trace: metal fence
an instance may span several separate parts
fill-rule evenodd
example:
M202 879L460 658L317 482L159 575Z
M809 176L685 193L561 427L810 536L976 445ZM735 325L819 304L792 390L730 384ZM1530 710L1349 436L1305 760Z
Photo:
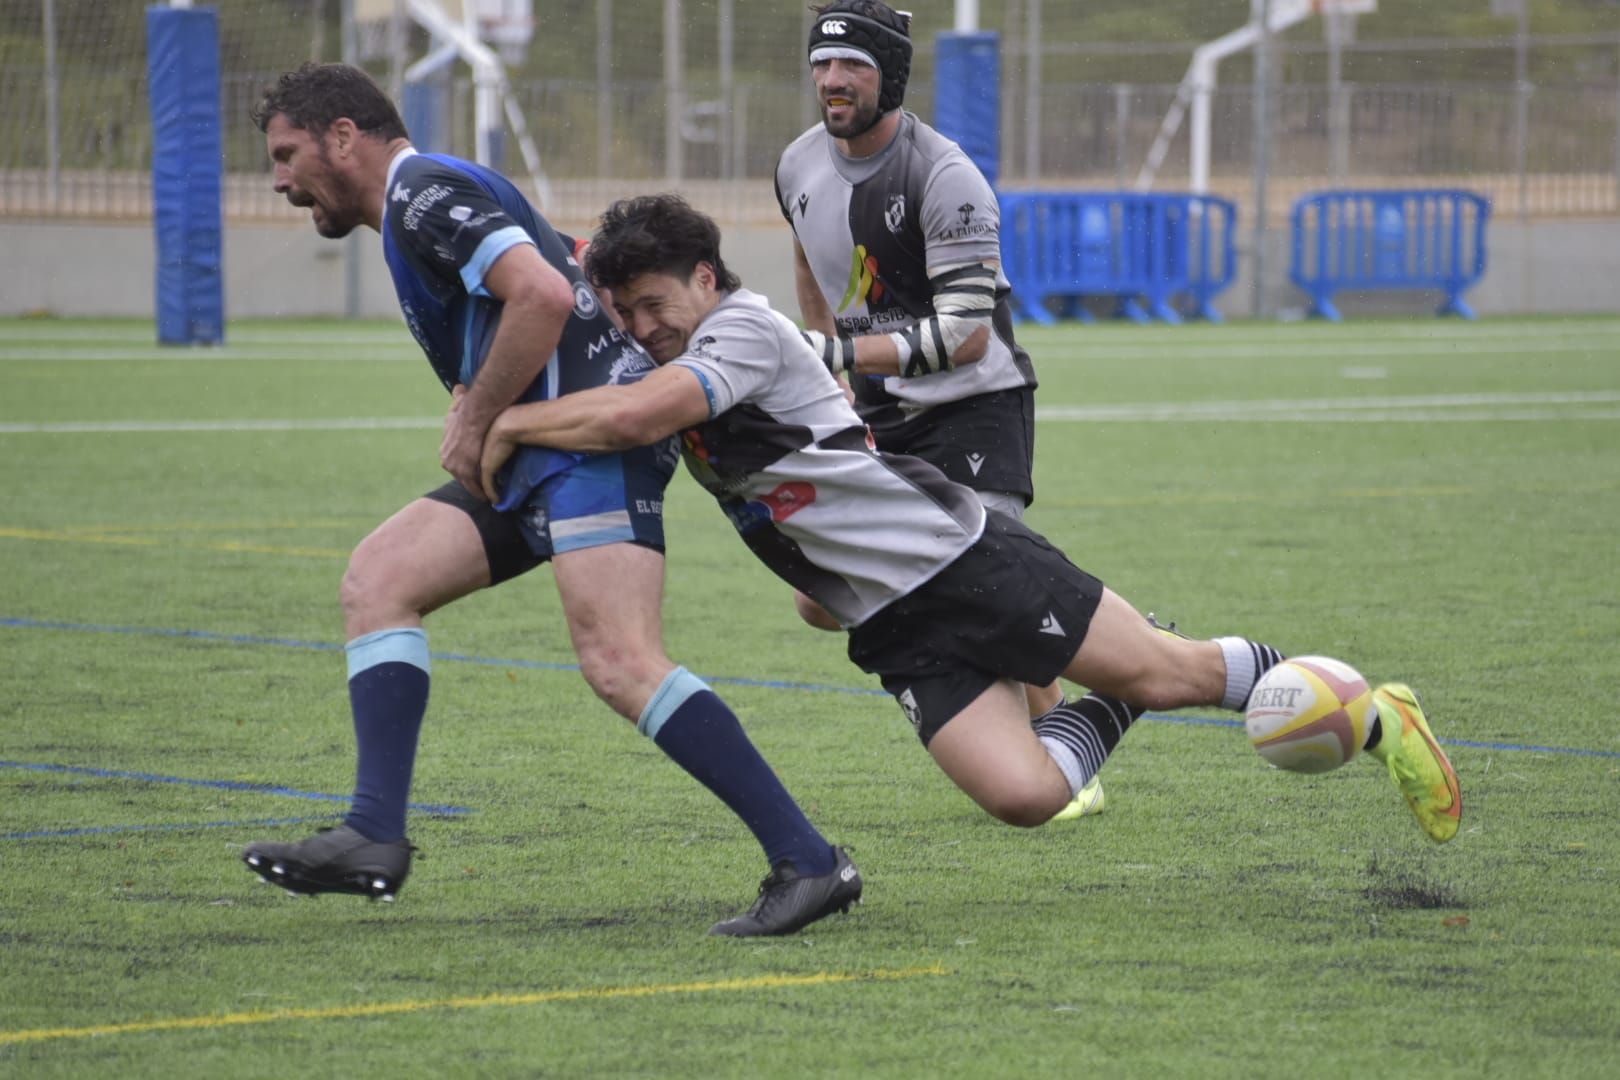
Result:
M1322 42L1307 34L1278 41L1281 77L1272 92L1268 210L1280 220L1296 193L1322 186L1461 186L1491 196L1499 216L1620 215L1620 32L1521 38L1362 40L1344 44L1338 81L1327 82ZM808 13L801 4L663 0L665 20L649 21L650 2L542 3L541 35L508 66L512 89L537 145L554 217L587 221L611 198L632 191L675 186L729 221L775 218L770 176L780 148L816 119L802 52ZM141 6L92 0L0 0L0 216L133 217L149 214L150 141ZM985 26L1003 32L1002 183L1013 188L1105 188L1131 185L1168 110L1195 42L1143 43L1078 40L1066 5L1046 5L1050 33L1032 31L1039 0L986 6ZM277 73L309 57L355 56L396 88L406 60L422 54L425 39L371 31L346 37L338 16L347 0L221 0L227 215L237 218L301 217L270 192L262 139L246 118L259 89ZM1210 192L1249 203L1255 164L1255 93L1249 61L1234 57L1212 97ZM440 149L471 156L471 84L460 74L449 81L450 124ZM926 119L932 113L932 30L921 26L909 105ZM1156 173L1158 190L1185 190L1189 169L1184 131ZM1206 0L1232 26L1246 16L1247 0ZM524 163L509 146L502 166L520 176ZM686 17L671 24L670 5Z

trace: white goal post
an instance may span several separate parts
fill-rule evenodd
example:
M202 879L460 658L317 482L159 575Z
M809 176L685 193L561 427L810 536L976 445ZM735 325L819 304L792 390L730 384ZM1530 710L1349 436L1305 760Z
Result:
M1189 116L1189 191L1205 194L1209 185L1211 104L1220 61L1254 46L1264 35L1261 24L1263 7L1258 0L1253 0L1253 16L1246 25L1197 48L1134 185L1137 190L1149 190L1184 119ZM1340 17L1376 12L1377 0L1269 0L1265 32L1276 34L1316 15Z
M356 6L356 19L390 17L396 8L431 35L436 47L406 72L406 81L420 78L449 59L460 58L472 70L474 90L474 158L479 164L492 165L493 144L502 116L515 137L541 210L549 208L551 193L538 150L511 89L503 61L480 36L481 29L499 36L503 28L525 21L521 29L532 32L532 25L522 15L523 5L514 5L510 12L500 0L451 0L450 6L459 9L460 19L453 17L440 0L359 0ZM518 42L498 40L498 44L512 45Z

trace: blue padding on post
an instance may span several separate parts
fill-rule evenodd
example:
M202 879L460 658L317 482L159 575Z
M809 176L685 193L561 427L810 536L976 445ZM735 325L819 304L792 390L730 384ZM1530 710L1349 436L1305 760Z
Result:
M956 142L980 170L993 188L997 184L999 172L1000 129L1000 91L999 35L993 31L967 33L943 32L936 37L935 114L933 126L948 138Z
M446 151L448 140L442 135L446 126L443 121L448 90L439 79L405 83L402 90L400 110L413 146L423 152Z
M220 343L223 339L222 178L223 163L218 22L216 9L203 7L186 9L153 6L147 9L148 84L153 127L153 207L156 249L155 302L160 344Z

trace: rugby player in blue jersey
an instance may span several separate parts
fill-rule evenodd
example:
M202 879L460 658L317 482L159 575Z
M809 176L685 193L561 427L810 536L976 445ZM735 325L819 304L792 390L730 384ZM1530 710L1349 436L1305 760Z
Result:
M422 618L448 603L550 561L582 672L597 694L728 805L755 834L771 868L750 911L714 925L715 935L746 936L792 932L860 898L861 882L854 865L817 832L749 740L734 714L701 680L667 658L660 635L664 560L661 498L679 453L672 439L601 456L525 448L498 477L482 478L479 462L487 430L505 407L641 377L655 365L615 324L581 274L572 240L553 229L506 178L471 162L415 151L393 103L364 72L351 66L306 64L269 87L253 113L274 166L274 188L296 206L307 208L320 235L339 239L362 225L379 231L406 323L452 398L440 448L441 463L454 479L407 505L360 542L340 586L358 763L353 805L343 824L298 843L254 843L242 853L251 870L298 893L349 892L391 899L409 872L412 848L406 836L406 805L429 688L430 656Z

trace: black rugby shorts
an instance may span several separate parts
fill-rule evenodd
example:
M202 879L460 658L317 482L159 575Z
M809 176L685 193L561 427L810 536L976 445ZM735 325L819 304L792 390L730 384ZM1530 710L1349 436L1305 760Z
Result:
M931 580L849 632L849 657L865 671L879 675L886 690L898 700L924 745L949 721L999 679L1047 686L1067 668L1083 642L1102 595L1103 583L1070 562L1067 557L1032 529L1000 513L988 512L984 536Z

